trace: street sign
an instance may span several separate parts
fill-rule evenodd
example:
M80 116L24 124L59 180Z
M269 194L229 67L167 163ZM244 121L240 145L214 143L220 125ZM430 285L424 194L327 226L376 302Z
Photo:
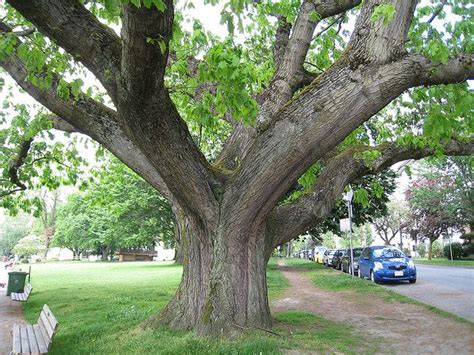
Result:
M344 218L346 219L340 219L340 228L341 232L350 232L350 219L348 218Z

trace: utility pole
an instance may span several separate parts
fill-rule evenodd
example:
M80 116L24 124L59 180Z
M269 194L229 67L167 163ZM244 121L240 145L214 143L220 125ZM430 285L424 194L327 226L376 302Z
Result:
M453 260L452 245L451 247L452 242L451 237L452 237L452 233L448 232L450 231L448 229L447 232L449 239L450 254L452 263L455 260Z
M353 246L352 225L352 205L353 191L350 185L349 186L350 189L343 198L346 202L348 209L349 224L350 244L350 250L351 270L351 274L353 280L354 278L354 273L353 252Z

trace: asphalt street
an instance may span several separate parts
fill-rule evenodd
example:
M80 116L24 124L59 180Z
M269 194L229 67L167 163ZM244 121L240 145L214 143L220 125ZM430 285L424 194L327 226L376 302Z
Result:
M474 321L474 268L460 267L433 266L429 265L416 265L417 269L417 281L415 284L401 283L396 283L384 284L384 286L396 292L416 299L467 319Z

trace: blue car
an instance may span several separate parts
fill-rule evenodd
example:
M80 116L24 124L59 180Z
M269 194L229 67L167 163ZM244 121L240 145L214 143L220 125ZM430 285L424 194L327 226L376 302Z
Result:
M412 260L397 248L390 246L371 246L364 249L359 259L359 277L364 278L370 278L375 283L386 281L392 281L407 280L411 283L416 283L416 268Z

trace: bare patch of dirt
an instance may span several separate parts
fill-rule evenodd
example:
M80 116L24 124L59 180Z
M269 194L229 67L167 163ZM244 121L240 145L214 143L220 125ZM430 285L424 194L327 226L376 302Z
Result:
M474 332L471 326L437 315L418 305L388 302L375 295L361 294L350 292L334 292L322 290L316 287L303 271L292 268L280 267L280 271L290 281L290 286L279 299L272 302L271 307L273 313L291 310L298 310L320 315L331 320L343 322L362 334L384 340L383 352L399 354L474 354Z

